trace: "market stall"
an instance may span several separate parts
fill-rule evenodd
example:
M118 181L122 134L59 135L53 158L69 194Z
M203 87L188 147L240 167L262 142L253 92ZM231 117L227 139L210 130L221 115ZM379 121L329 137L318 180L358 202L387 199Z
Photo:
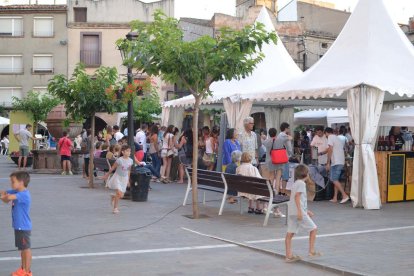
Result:
M317 110L307 110L294 113L294 121L295 125L314 125L331 126L335 124L340 124L349 123L348 113L346 109L321 109Z

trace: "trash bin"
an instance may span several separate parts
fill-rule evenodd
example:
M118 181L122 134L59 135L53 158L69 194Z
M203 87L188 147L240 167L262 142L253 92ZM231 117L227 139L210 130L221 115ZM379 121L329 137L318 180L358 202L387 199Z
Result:
M131 197L132 201L143 202L147 201L150 182L152 175L150 170L146 168L142 167L136 167L131 173Z

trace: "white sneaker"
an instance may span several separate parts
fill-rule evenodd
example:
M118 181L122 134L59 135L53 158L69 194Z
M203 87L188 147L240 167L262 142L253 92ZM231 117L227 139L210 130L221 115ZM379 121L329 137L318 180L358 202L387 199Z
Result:
M349 195L348 197L345 198L340 201L340 204L343 204L349 201L350 199Z
M62 172L61 175L66 175L66 172Z
M73 175L73 173L74 172L70 171L69 170L68 175Z
M284 218L287 216L285 215L280 211L277 212L274 212L274 217L277 218Z

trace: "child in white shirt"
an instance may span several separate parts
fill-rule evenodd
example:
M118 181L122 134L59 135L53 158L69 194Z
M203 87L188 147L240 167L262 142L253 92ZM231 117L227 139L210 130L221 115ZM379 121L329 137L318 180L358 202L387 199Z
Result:
M302 259L298 256L293 255L292 248L292 239L295 234L297 234L299 229L302 229L309 232L309 257L314 257L321 256L320 253L315 251L315 246L317 227L311 218L314 214L307 209L307 201L306 184L305 182L309 180L309 168L305 165L298 165L295 170L295 181L291 189L291 193L290 200L288 204L288 227L285 240L286 252L286 262L294 262Z

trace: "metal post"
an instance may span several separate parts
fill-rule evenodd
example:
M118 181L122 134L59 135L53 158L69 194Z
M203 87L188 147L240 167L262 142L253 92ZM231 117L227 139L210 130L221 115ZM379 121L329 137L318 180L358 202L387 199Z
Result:
M129 100L131 101L128 101L128 112L127 116L128 126L128 145L130 146L131 150L131 157L133 161L133 164L135 164L134 154L135 154L134 134L134 125L133 100ZM132 84L132 68L128 65L127 80L128 84Z
M225 137L227 129L227 117L226 113L222 113L220 116L220 125L219 144L220 145L219 147L218 154L216 171L221 173L222 169L223 151L223 147L225 139Z

